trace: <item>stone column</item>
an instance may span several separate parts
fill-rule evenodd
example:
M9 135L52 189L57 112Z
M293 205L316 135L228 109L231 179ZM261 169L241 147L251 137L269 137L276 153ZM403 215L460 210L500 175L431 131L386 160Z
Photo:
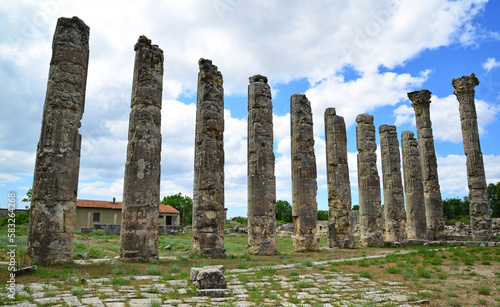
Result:
M406 219L404 202L402 176L401 175L401 164L400 157L399 142L397 137L396 126L392 125L381 125L379 128L383 179L384 201L386 240L392 242L403 242L407 240L406 229Z
M419 150L423 184L424 184L424 195L426 218L429 239L439 238L444 230L443 208L437 169L437 162L432 131L432 125L429 112L431 92L427 90L408 92L408 97L412 102L412 106L415 112L418 140L418 146Z
M163 76L163 51L156 45L152 45L150 40L145 36L140 36L134 47L136 53L134 69L128 139L127 158L125 168L121 233L120 258L125 261L147 261L158 258L158 233L160 188L161 130L162 80Z
M199 66L196 123L193 196L193 252L204 257L225 257L224 238L225 209L224 204L224 149L223 145L224 119L224 95L222 74L218 70L217 66L213 65L211 60L201 58L198 62Z
M271 90L266 76L256 75L249 78L250 83L248 87L248 244L247 249L250 254L262 254L271 255L278 254L276 227L276 191L275 168L275 158L273 150L273 119Z
M427 228L425 211L424 192L421 172L420 159L418 148L418 143L414 136L413 132L404 130L401 136L403 163L404 185L406 205L407 233L409 239L425 239L426 237Z
M40 139L38 143L34 176L26 252L28 259L41 265L48 265L72 262L73 245L81 145L81 137L79 130L84 109L89 52L89 27L77 17L58 19L53 40L52 51Z
M294 222L294 249L296 252L311 251L318 251L318 246L315 238L317 219L317 203L316 199L317 189L317 179L316 162L314 150L314 141L312 113L310 103L306 96L302 94L295 94L291 96L291 139L292 193L292 214Z
M363 246L384 246L382 235L382 218L381 203L380 180L378 173L376 151L377 147L375 137L375 127L373 124L374 116L367 114L359 114L356 119L358 125L356 129L358 156L357 154L358 174L359 208L360 230L360 244Z
M472 234L474 240L488 240L491 235L492 220L484 168L483 156L481 150L479 136L476 110L474 96L475 98L475 87L480 83L473 73L469 76L465 76L458 78L452 80L452 84L455 89L454 93L459 101L459 107L464 149L466 157L470 207L470 218Z
M328 193L329 215L328 233L329 247L354 248L355 244L351 222L351 191L347 155L347 143L345 122L343 117L336 115L335 108L327 108L324 115L325 127L326 154L327 168Z

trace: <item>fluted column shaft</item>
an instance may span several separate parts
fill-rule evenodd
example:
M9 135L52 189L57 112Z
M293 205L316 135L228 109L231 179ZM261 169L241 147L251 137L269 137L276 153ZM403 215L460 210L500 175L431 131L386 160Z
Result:
M433 239L433 237L439 237L444 229L443 208L437 169L437 161L434 144L430 114L431 92L427 90L423 90L408 93L408 97L412 102L412 106L415 112L418 140L418 146L419 150L423 184L424 184L424 196L426 217L429 239Z
M467 177L469 190L470 212L470 216L472 235L475 240L487 240L491 235L491 227L492 221L484 167L483 156L481 151L475 103L475 87L480 83L473 73L469 76L465 76L458 78L452 80L452 84L455 89L454 93L459 101L459 107L464 149L466 157L467 169Z
M247 249L250 254L261 254L272 255L278 253L276 227L276 190L275 167L275 158L273 150L273 121L271 89L266 76L256 75L249 78L250 83L248 87L248 244Z
M343 117L336 115L335 108L327 108L324 115L325 119L325 132L326 152L327 170L328 192L329 217L328 232L329 247L354 248L355 244L352 228L350 215L351 211L351 189L349 177L349 172L347 156L347 143L345 122Z

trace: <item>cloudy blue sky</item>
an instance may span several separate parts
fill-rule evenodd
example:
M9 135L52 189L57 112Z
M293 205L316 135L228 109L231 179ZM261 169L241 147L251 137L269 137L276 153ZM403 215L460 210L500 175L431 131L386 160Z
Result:
M248 77L257 74L267 75L273 92L277 190L278 199L291 200L289 99L292 94L304 92L312 103L318 176L318 204L320 210L327 210L326 169L323 114L326 107L333 107L346 119L353 205L358 204L356 163L355 118L360 112L375 115L375 126L395 123L399 134L406 129L416 132L414 115L406 92L423 89L432 91L431 117L433 124L439 176L443 198L467 196L466 170L457 102L450 79L475 73L481 83L476 88L476 102L481 140L488 183L500 181L500 52L500 1L472 0L391 1L387 0L327 1L212 0L156 1L117 1L19 0L2 2L0 10L0 193L5 199L11 190L23 196L32 184L37 143L39 138L51 51L52 37L58 17L79 16L90 28L90 56L85 111L82 122L82 148L78 197L82 199L110 200L114 197L122 199L135 42L140 35L145 35L164 50L165 62L162 120L162 160L161 197L179 193L192 196L197 62L200 57L212 59L224 76L225 100L226 205L229 217L247 215L246 171L246 133Z

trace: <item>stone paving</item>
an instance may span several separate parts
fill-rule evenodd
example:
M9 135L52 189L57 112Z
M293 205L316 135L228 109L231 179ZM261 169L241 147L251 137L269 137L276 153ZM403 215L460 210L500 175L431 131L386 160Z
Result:
M18 295L26 300L11 303L15 306L31 307L40 306L102 306L109 307L184 306L309 306L313 305L326 306L411 306L428 303L427 301L418 301L408 302L408 296L413 293L400 283L379 281L363 278L356 274L344 274L331 269L335 262L348 260L352 261L385 257L384 255L313 262L313 266L324 268L323 274L313 273L310 266L311 273L293 275L292 271L298 273L297 264L279 265L241 269L226 270L225 274L228 281L228 288L232 291L232 295L224 298L213 298L196 296L196 288L188 282L189 277L184 280L163 280L161 276L150 275L118 278L138 281L136 285L119 285L110 278L87 279L83 285L74 280L65 282L41 282L16 285ZM265 270L271 274L262 274ZM4 298L7 293L0 293Z

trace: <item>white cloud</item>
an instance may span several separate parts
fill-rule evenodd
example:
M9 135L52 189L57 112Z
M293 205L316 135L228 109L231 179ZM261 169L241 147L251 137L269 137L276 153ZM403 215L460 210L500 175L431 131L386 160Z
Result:
M262 1L223 1L226 6L220 7L221 1L190 0L173 2L145 1L88 1L84 3L56 0L47 2L22 0L3 5L0 32L0 101L4 104L0 116L0 147L14 149L10 151L0 151L0 178L15 179L15 174L32 174L36 147L38 141L51 52L51 41L57 17L78 15L90 28L90 54L85 111L82 122L82 152L80 172L80 193L108 197L121 195L126 152L134 54L133 46L139 36L145 34L164 50L165 62L162 120L162 196L177 193L191 195L192 191L195 116L196 110L195 97L199 57L211 58L223 74L225 95L246 94L249 76L259 73L266 75L272 84L286 84L293 80L307 78L312 86L306 93L312 104L314 116L319 185L324 188L326 180L323 134L323 112L328 107L334 107L345 119L348 127L353 125L356 114L373 111L382 106L394 106L406 99L406 92L419 88L427 80L428 70L416 75L387 72L379 74L380 67L391 68L402 65L423 51L453 44L470 45L477 39L478 29L473 20L485 6L486 0L435 1L424 3L413 1L384 2L366 1L361 5L357 2L338 1L330 3L297 1L276 2ZM246 205L246 119L238 119L225 110L226 200L228 207ZM290 119L288 115L274 117L277 188L278 198L291 200L290 184ZM498 109L479 103L480 127L492 121ZM360 73L358 79L347 82L337 73L348 66ZM411 119L408 109L401 106L397 117L403 124ZM440 138L456 139L456 127ZM357 162L349 153L349 165ZM354 187L358 179L351 178ZM435 120L436 131L440 124ZM355 175L355 167L349 172Z
M450 95L443 98L439 98L434 95L431 97L430 112L434 139L456 143L462 142L462 135L459 110L459 103L455 95ZM486 126L496 120L497 116L500 112L500 107L494 104L490 104L482 100L475 100L476 109L478 120L478 128L480 136L483 136L487 133ZM394 112L396 119L394 124L399 125L409 123L415 126L415 114L413 108L407 104L399 106Z
M355 80L345 82L343 76L336 76L329 78L318 85L306 91L306 94L312 105L314 118L315 130L315 135L324 135L324 111L329 107L335 107L337 114L344 117L347 128L354 124L356 116L359 114L372 111L379 107L390 105L395 105L406 98L406 93L413 89L420 87L426 80L430 71L426 70L415 77L408 74L385 73L379 74L372 73L366 74Z
M491 57L487 59L487 61L482 64L482 66L486 71L487 73L491 71L492 69L500 67L500 62L497 62L495 58Z

